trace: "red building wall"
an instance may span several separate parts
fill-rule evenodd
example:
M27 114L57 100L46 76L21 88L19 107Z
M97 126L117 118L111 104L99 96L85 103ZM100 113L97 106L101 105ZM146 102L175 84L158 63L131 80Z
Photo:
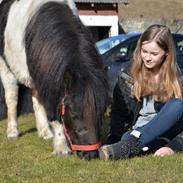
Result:
M100 3L76 3L76 5L80 15L106 15L104 16L111 15L118 15L118 5L116 3L112 4L113 3L108 4Z

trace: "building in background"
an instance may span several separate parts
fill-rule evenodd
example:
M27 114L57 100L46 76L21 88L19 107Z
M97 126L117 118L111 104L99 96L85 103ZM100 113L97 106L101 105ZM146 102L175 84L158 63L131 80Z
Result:
M95 41L96 41L109 37L113 36L118 35L119 31L118 11L118 3L121 3L128 4L128 0L75 0L76 4L81 20L85 25L89 27L94 37Z

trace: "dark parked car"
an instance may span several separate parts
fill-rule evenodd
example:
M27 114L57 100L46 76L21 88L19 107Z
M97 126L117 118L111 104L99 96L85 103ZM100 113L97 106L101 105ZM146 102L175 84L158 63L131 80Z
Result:
M115 36L108 38L102 40L97 42L96 45L96 46L98 49L100 54L103 55L108 51L122 42L126 41L125 40L135 36L135 35L139 35L139 33L130 33L126 34L120 34L117 36Z
M122 41L117 45L105 52L106 53L101 54L104 65L105 64L108 74L109 80L111 87L111 95L112 97L112 92L115 85L117 81L118 75L120 70L125 67L126 64L131 60L132 56L137 44L137 42L141 34L139 33L135 33L133 34L129 34L132 35ZM183 74L183 34L178 34L174 33L172 34L175 42L176 47L176 51L178 64L181 69L181 70Z

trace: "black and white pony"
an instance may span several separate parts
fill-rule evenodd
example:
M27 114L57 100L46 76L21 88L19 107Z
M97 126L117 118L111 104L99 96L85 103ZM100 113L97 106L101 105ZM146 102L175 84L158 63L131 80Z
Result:
M53 134L49 127L48 121L51 121L54 129L54 154L69 154L70 150L76 150L81 158L95 158L98 154L98 149L100 145L100 132L104 114L108 98L108 86L102 63L87 28L82 24L78 16L74 3L70 0L3 0L0 5L0 74L4 89L8 113L7 136L10 138L16 138L19 134L17 127L17 118L16 120L17 110L18 86L22 84L31 89L33 106L37 123L37 128L39 136L45 139L52 138ZM70 143L69 149L65 135Z

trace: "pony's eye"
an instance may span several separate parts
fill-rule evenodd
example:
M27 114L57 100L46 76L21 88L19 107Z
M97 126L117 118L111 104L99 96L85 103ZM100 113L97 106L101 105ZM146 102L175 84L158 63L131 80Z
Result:
M66 109L66 113L67 117L71 117L73 120L78 118L78 116L77 112L73 111L73 109L71 109L71 108L67 106Z
M72 119L77 119L78 117L77 113L73 111L71 112L70 110L69 113L70 117L72 117Z

